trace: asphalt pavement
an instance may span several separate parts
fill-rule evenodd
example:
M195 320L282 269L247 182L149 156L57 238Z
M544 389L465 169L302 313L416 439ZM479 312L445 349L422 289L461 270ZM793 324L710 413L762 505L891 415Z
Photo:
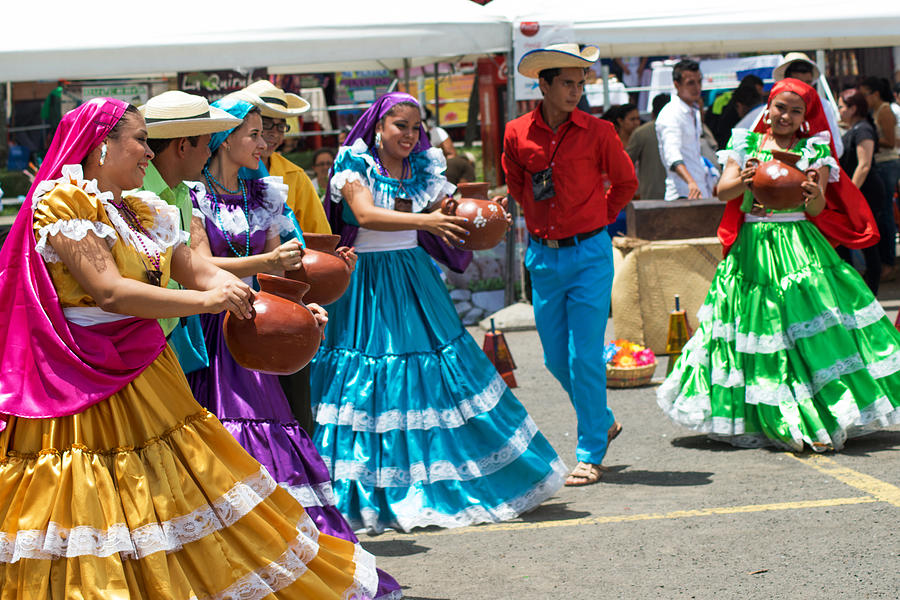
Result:
M378 557L378 565L398 579L408 600L672 598L728 599L815 598L899 599L900 588L900 426L850 441L842 452L821 455L765 449L736 449L671 423L656 405L655 386L609 391L609 402L625 430L611 445L605 462L609 470L598 485L563 489L538 508L515 521L455 529L422 529L407 533L388 532L378 536L361 535L364 546ZM541 349L536 331L506 333L516 363L517 395L570 468L574 466L575 416L567 397L543 365ZM900 284L892 283L879 296L893 320L900 305ZM474 327L470 330L480 344L483 334ZM657 370L657 379L664 374L664 358Z

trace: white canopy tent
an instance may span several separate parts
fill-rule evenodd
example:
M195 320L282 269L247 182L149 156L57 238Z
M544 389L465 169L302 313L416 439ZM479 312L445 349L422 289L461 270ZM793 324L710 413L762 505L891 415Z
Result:
M755 3L730 3L719 0L639 0L633 4L577 0L549 3L544 0L494 0L485 7L485 11L514 23L521 21L570 22L574 24L576 40L564 40L599 46L602 56L639 56L669 54L708 54L738 52L768 52L798 49L826 49L856 47L892 46L900 44L900 1L861 2L858 6L843 0L794 0L766 5Z
M351 0L291 2L274 0L263 5L235 1L157 0L145 3L119 4L98 0L46 0L38 6L22 2L4 6L5 31L0 38L0 81L110 77L139 73L272 67L274 72L297 72L397 68L407 65L421 65L464 55L506 51L509 47L509 24L468 0Z

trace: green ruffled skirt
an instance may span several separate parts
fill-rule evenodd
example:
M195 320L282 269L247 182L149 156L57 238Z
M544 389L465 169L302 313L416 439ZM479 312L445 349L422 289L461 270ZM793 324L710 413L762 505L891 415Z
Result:
M900 335L856 271L840 259L814 224L805 221L745 223L731 252L719 266L698 317L699 326L656 395L663 412L678 423L742 447L774 445L801 451L806 444L816 451L841 449L847 438L900 422Z

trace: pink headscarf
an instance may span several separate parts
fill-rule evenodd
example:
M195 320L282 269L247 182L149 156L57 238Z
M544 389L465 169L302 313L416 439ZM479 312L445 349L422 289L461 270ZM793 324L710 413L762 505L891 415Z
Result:
M40 181L59 179L63 165L81 163L88 154L104 140L129 106L111 97L93 100L67 113L60 123L47 154L0 252L0 349L0 431L5 427L5 418L10 415L34 418L58 417L77 413L117 392L139 375L159 354L165 346L165 339L156 320L132 318L85 328L67 321L43 259L36 250L33 223L32 195Z

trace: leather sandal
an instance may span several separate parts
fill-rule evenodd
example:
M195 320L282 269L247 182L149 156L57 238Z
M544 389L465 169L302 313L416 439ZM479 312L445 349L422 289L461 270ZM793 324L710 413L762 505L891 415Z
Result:
M590 485L598 482L601 478L604 468L598 464L579 462L576 466L570 473L564 485L572 487Z

